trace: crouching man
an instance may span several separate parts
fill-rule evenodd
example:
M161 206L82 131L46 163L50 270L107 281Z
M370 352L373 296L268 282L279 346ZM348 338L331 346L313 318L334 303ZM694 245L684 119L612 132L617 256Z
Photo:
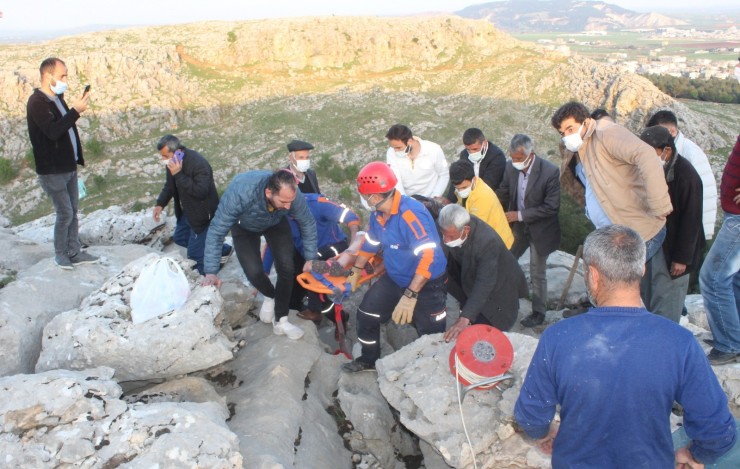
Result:
M535 351L514 410L515 419L528 435L539 440L540 448L552 454L552 467L629 467L674 468L674 460L691 468L714 462L734 446L736 438L736 425L728 409L727 399L700 346L690 331L667 319L650 313L641 306L639 284L644 271L646 244L634 230L620 225L611 225L592 232L585 240L583 258L586 265L586 287L594 307L585 314L556 323L545 330ZM683 426L692 443L674 454L669 418L674 400L683 406ZM559 404L561 421L559 428L551 422Z
M454 340L464 328L472 324L488 324L504 331L509 330L515 322L518 314L520 297L525 297L527 293L526 279L516 259L493 229L477 217L470 215L461 205L446 205L440 212L438 220L445 246L444 251L447 256L448 292L460 303L461 311L459 319L444 335L446 341Z

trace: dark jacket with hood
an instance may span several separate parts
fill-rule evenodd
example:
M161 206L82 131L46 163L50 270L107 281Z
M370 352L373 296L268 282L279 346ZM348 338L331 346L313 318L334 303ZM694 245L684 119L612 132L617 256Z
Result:
M81 115L74 109L69 109L62 94L58 96L66 113L63 117L55 102L39 89L35 89L27 103L27 122L29 135L32 146L37 174L41 175L69 173L76 170L77 164L84 166L83 151L77 128L75 124ZM69 128L72 128L76 141L79 157L76 158L73 145L69 135Z
M479 172L478 176L494 191L498 189L503 177L506 164L506 157L501 149L488 140L488 146L484 156L480 161ZM451 202L455 202L457 199L454 185L450 184L447 197ZM465 149L459 153L459 160L473 164L469 159L469 152Z

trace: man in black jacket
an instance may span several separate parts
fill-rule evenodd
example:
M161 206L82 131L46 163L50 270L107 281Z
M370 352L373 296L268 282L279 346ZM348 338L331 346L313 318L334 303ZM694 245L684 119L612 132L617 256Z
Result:
M661 126L657 125L645 129L639 138L654 148L663 165L670 198L674 210L666 217L666 236L661 248L647 263L641 286L642 299L649 311L679 323L689 284L689 273L699 266L705 243L705 236L702 222L703 208L703 188L701 179L697 171L689 161L677 153L674 139L669 130Z
M294 174L298 183L298 188L303 193L321 193L315 171L310 169L311 163L310 151L314 149L313 145L307 142L299 140L293 140L287 144L289 161L290 163L287 168Z
M518 317L519 299L527 295L526 279L517 261L494 230L480 219L470 214L460 205L450 204L440 210L438 221L444 244L444 251L447 257L448 291L460 304L460 316L453 326L445 333L444 338L447 342L455 339L463 329L471 324L486 324L491 325L503 331L510 329Z
M459 160L468 162L473 166L475 175L483 180L492 190L496 191L501 183L504 172L506 162L506 158L502 150L494 144L488 141L482 131L476 128L468 128L463 135L463 143L465 148L459 155ZM448 200L454 203L457 199L455 193L455 187L451 185L447 195Z
M511 141L509 151L512 159L508 163L500 186L496 193L504 208L506 217L511 226L515 240L511 250L518 259L528 248L530 257L530 276L532 287L532 315L524 319L521 324L527 327L543 324L547 307L547 285L546 268L548 256L559 247L561 235L559 220L560 192L559 169L553 164L535 154L533 141L529 136L522 134L515 134Z
M52 200L56 213L54 232L55 263L62 269L71 270L75 265L98 262L98 258L80 250L77 212L79 200L77 173L77 165L84 166L82 147L75 122L88 107L89 95L86 93L69 108L66 103L63 95L67 88L67 68L64 62L57 58L48 58L41 63L40 68L41 86L34 90L27 103L27 122L39 183Z
M157 142L157 149L167 169L165 185L160 193L153 211L154 220L159 221L161 212L173 197L177 224L173 238L177 244L187 248L187 257L196 261L195 269L204 276L204 256L205 242L209 226L218 206L219 200L210 164L199 153L185 147L176 136L167 134ZM222 264L227 260L233 248L225 243L222 248Z

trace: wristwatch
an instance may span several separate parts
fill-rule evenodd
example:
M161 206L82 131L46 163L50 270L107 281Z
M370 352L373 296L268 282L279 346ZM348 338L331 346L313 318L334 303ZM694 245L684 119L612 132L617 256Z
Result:
M403 295L409 298L414 299L418 299L418 292L413 291L408 288L405 288Z

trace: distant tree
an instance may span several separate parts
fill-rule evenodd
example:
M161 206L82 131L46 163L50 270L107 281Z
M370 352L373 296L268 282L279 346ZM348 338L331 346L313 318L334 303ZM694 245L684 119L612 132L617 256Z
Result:
M232 44L236 42L237 38L237 37L236 33L232 30L227 33L227 38L228 42Z
M668 75L656 75L650 74L645 76L657 87L666 94L675 98L694 99L707 102L728 103L740 104L740 83L733 78L729 79L709 78L711 79L691 79L687 77L675 77Z

